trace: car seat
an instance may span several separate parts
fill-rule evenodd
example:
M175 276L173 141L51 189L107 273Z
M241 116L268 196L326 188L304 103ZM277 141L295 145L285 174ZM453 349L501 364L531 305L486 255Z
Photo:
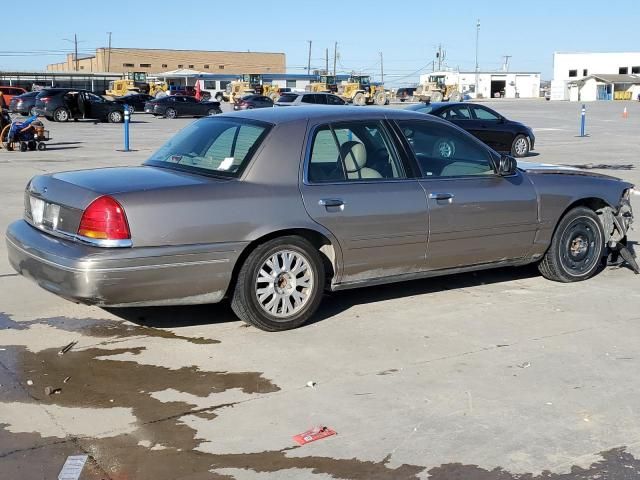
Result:
M347 176L348 179L373 179L384 178L377 170L367 167L367 154L365 146L362 143L354 141L348 141L341 145L340 152L341 157L344 159Z

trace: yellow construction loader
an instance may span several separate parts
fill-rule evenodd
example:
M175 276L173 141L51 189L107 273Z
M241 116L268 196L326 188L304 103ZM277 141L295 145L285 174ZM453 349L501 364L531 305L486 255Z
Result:
M244 74L237 80L232 82L227 86L224 100L234 103L239 98L248 94L255 94L267 96L275 102L279 96L279 86L269 83L264 83L262 75L258 74Z
M116 80L109 82L109 88L105 93L110 96L118 97L133 93L144 93L149 94L155 97L168 90L168 85L164 82L157 82L148 83L146 73L144 72L126 72L122 79Z
M377 105L385 105L387 98L383 85L372 85L369 76L353 75L347 80L338 85L337 93L343 100L360 106L373 103Z
M447 76L443 74L437 75L430 75L425 83L418 86L414 92L414 97L424 102L435 102L448 101L457 102L462 101L463 96L458 87L458 83L451 83L447 84Z
M319 81L311 83L305 87L306 91L315 92L330 93L334 93L338 91L338 87L335 76L329 75L320 75Z

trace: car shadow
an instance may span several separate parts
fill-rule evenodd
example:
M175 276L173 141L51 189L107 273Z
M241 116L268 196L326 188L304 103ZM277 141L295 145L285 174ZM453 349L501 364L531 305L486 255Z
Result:
M83 147L77 146L60 146L50 145L52 146L47 145L47 151L56 151L61 150L76 149L81 148Z
M316 323L328 319L348 310L353 306L450 290L455 290L482 285L500 283L535 277L539 275L536 265L529 265L522 267L510 267L410 281L365 288L326 293L317 312L308 324ZM239 321L231 309L228 300L217 304L186 306L141 307L119 308L105 308L109 313L136 324L158 328L171 328L212 324L220 324Z
M61 142L49 143L46 145L51 146L72 145L84 144L83 143L85 142L79 141L75 141L73 142Z
M528 152L528 154L524 157L526 158L539 156L541 154L538 152Z

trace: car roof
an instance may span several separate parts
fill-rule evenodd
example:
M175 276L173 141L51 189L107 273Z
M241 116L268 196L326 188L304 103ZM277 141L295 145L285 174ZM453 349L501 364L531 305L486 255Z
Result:
M364 119L378 120L389 119L417 119L424 120L425 116L423 113L391 108L335 105L311 105L292 108L270 108L256 109L232 112L215 116L243 118L275 124L280 124L298 121L333 122ZM434 121L440 121L434 117Z

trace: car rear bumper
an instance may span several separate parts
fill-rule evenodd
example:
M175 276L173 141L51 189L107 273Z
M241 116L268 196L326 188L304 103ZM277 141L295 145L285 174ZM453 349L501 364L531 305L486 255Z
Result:
M33 227L21 219L8 226L6 237L9 262L18 273L34 281L43 288L64 298L81 303L115 307L128 306L201 304L219 302L225 295L229 286L234 265L246 243L241 242L200 245L126 248L99 248L52 236Z

